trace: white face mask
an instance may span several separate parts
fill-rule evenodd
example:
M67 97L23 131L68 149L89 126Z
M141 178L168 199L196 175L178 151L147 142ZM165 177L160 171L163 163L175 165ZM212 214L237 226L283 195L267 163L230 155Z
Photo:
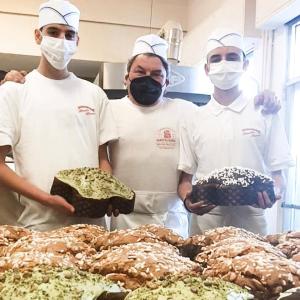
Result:
M243 61L229 61L223 60L217 63L211 63L209 67L209 71L208 75L213 85L220 89L225 90L227 90L239 85L240 80L243 73L244 72L243 67Z
M65 69L75 53L77 49L77 41L55 38L47 36L43 36L43 38L41 44L41 50L42 54L46 57L47 61L56 69L61 70Z

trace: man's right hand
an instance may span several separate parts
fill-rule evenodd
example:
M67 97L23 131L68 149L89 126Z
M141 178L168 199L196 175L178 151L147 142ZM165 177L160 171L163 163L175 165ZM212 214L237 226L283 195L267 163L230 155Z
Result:
M203 215L209 212L214 208L217 206L212 204L210 204L212 203L205 200L202 200L198 202L194 203L193 204L189 198L189 194L188 194L184 201L184 205L187 210L192 213L199 215Z
M24 82L25 84L25 77L27 74L27 72L26 71L22 71L12 70L8 72L5 77L2 81L1 84L5 83L6 81L10 81L23 84Z
M49 195L47 198L47 200L41 203L52 208L64 214L72 215L73 214L75 210L73 206L66 201L63 197L56 195Z

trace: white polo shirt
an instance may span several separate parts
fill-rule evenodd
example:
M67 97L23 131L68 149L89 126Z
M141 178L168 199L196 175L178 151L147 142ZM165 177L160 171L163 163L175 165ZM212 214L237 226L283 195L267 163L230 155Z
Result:
M99 87L78 78L73 74L63 80L52 80L42 75L35 70L27 75L24 85L9 82L1 86L0 97L0 145L12 145L17 174L21 176L44 191L49 192L55 175L59 170L80 167L98 167L98 146L118 137L106 95ZM20 203L24 205L24 209L18 221L19 225L41 230L45 230L76 223L102 223L102 220L70 217L59 213L34 201L21 196Z
M253 169L263 173L269 173L273 171L285 169L293 165L293 160L291 156L285 132L278 115L264 115L254 108L254 103L253 99L245 98L242 93L230 106L224 106L220 104L213 98L206 106L200 107L194 119L190 119L183 123L180 136L181 142L180 152L179 169L191 174L195 174L197 178L207 174L214 170L229 166L239 166Z
M293 165L285 132L278 115L264 115L254 108L254 100L245 97L242 93L230 106L223 106L213 99L204 107L200 107L194 119L187 120L182 124L180 136L180 150L179 169L189 174L195 174L195 180L215 170L231 166L239 166L253 169L260 172L268 174L273 171L285 169ZM191 219L190 234L196 234L205 230L221 226L238 226L257 233L266 234L266 222L264 216L264 210L248 206L226 207L218 206L209 213L202 216L192 215Z

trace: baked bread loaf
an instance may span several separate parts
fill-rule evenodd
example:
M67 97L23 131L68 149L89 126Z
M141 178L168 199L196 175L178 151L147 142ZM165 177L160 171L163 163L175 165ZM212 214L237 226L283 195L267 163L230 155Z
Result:
M75 224L77 225L72 225L65 227L64 227L47 232L43 232L39 234L39 235L47 237L62 237L71 236L77 239L78 241L86 243L91 247L96 248L96 243L98 238L108 233L108 231L106 231L104 227L95 225L87 224Z
M8 246L5 256L0 259L0 269L19 268L33 267L39 265L74 267L85 270L89 268L88 262L90 257L96 253L96 250L85 243L80 241L75 237L68 235L61 237L53 237L36 234L36 235L24 237L20 239L15 243Z
M8 246L21 238L32 234L32 231L29 230L24 228L15 226L7 225L0 225L0 257L5 255Z
M136 243L123 245L106 250L96 254L92 258L90 271L94 273L99 273L106 276L113 281L119 281L124 283L124 287L130 289L135 289L139 287L143 284L154 279L164 278L169 275L188 274L195 271L195 272L200 271L200 266L196 263L179 255L178 249L166 243L153 243L140 242Z
M125 300L156 300L160 299L193 300L242 300L253 299L252 295L250 295L248 291L234 284L215 278L210 278L206 279L194 276L182 276L178 277L170 277L165 280L159 280L147 283L145 287L139 288L128 294Z
M130 244L140 242L146 242L150 243L163 242L179 247L184 243L184 239L172 231L172 230L159 225L153 224L147 224L131 229L121 230L117 230L100 235L96 239L95 248L98 250L103 250L122 245L126 244Z
M50 193L54 195L59 195L66 199L69 203L73 205L75 209L75 215L81 217L99 218L105 215L109 205L111 204L114 209L118 209L120 213L125 214L132 212L134 207L135 193L128 187L115 177L108 173L97 168L91 168L86 167L61 171L56 174L53 182Z
M213 172L206 177L202 178L194 185L191 194L187 196L194 203L205 200L215 205L226 206L247 205L258 206L257 192L266 191L270 199L273 203L276 201L273 181L270 177L250 169L238 167L227 167Z
M27 270L23 272L16 270L11 270L7 271L1 275L0 292L0 299L5 300L27 300L31 299L48 300L68 300L72 299L72 300L117 299L123 299L124 293L122 289L116 284L107 280L102 276L72 269L60 268L36 267L31 270ZM112 297L115 295L123 296L118 298Z

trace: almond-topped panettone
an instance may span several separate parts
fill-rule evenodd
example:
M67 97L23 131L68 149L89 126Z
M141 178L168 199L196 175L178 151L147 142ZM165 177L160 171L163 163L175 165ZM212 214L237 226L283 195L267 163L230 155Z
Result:
M172 230L159 225L153 224L149 224L147 225L143 225L136 228L123 230L116 230L111 232L107 232L96 239L96 249L101 250L108 249L115 246L119 246L125 244L129 244L139 242L166 242L169 244L179 247L184 243L184 239L172 231Z
M293 287L299 286L300 282L300 265L294 261L266 252L262 251L260 252L252 252L241 256L231 257L226 257L222 256L214 258L210 258L206 261L207 267L203 270L203 275L209 277L219 277L223 279L234 283L242 287L249 288L251 293L255 295L256 299L276 299L281 292Z
M6 239L10 242L14 242L25 236L27 236L31 234L33 232L30 230L22 227L7 225L0 225L0 238L4 238Z
M73 255L67 254L63 254L51 253L35 251L28 252L17 252L7 256L0 257L0 273L9 270L20 270L31 269L38 266L63 267L76 269L80 268L84 270L89 268L84 260L78 261Z
M212 239L208 236L202 235L195 235L186 239L183 244L179 247L180 252L183 256L188 257L193 260L197 255L197 254L201 252L204 247L213 243Z
M132 243L143 242L154 243L159 242L159 239L153 234L144 230L140 230L138 227L137 229L133 229L115 230L101 235L96 238L95 247L98 251L110 249L110 248Z
M16 265L22 266L31 265L39 265L41 260L42 264L46 264L49 257L49 265L60 266L60 260L66 260L66 266L72 266L74 265L81 269L88 269L88 258L95 254L96 250L85 243L80 241L71 235L67 235L63 237L51 237L43 235L38 234L21 238L16 243L12 244L7 248L5 257L3 257L4 261L2 264L7 265L11 260ZM25 261L23 261L23 257L26 257ZM67 264L71 261L71 265ZM52 264L52 257L54 261ZM19 258L21 261L17 262ZM0 267L1 269L1 262Z
M123 245L103 251L93 256L91 264L91 272L99 273L106 276L111 280L124 282L124 287L131 289L137 288L144 283L153 279L163 278L169 275L184 274L189 274L200 270L200 266L190 260L179 255L178 249L173 246L166 243L151 243L139 242L137 243Z
M102 299L100 300L120 299L120 300L124 298L124 290L119 286L100 275L67 268L53 268L42 266L27 270L22 271L16 270L10 270L1 274L0 281L0 299L5 300L30 300L34 299L39 300L91 300Z
M181 236L176 233L171 229L155 224L148 224L137 227L137 229L147 231L145 232L150 232L156 236L160 241L164 241L168 243L177 247L181 246L184 242L184 240Z
M258 192L266 191L271 201L274 203L276 199L274 191L274 184L272 178L248 168L236 167L227 167L222 169L214 171L207 176L202 178L193 186L191 194L187 197L194 203L201 201L206 200L215 205L226 206L233 205L247 205L258 206Z
M287 258L280 250L266 242L251 238L237 237L231 237L226 239L225 239L202 248L202 252L197 255L196 261L206 264L209 260L218 258L219 257L234 258L232 257L241 256L249 253L256 252L260 252L271 253L277 256Z
M235 237L235 236L247 238L251 238L256 239L262 241L266 241L265 238L259 235L246 230L242 228L239 228L231 226L226 226L224 227L219 227L205 231L204 234L207 237L213 242L218 242L218 241L226 239L230 237Z
M108 233L108 231L106 231L104 227L95 225L87 224L75 224L77 225L72 225L47 232L44 232L40 234L44 236L55 237L60 237L71 236L75 238L79 241L87 243L90 246L94 248L98 238Z
M25 236L28 236L32 234L32 231L29 230L24 228L15 226L7 225L0 225L0 257L5 255L8 246L21 238Z
M149 282L144 286L128 294L125 300L202 300L242 300L253 299L253 296L246 290L236 285L217 278L209 278L205 279L200 277L192 276L176 276L174 277L170 277L164 280L160 280Z
M50 193L54 195L59 195L66 199L69 203L73 205L75 209L75 215L81 217L87 217L94 218L103 217L106 213L110 204L112 205L114 209L118 209L120 213L125 214L132 212L134 208L135 194L132 190L115 177L108 173L97 168L90 168L86 167L74 169L64 170L57 173L53 182Z
M267 235L266 238L272 245L274 245L284 253L287 257L292 259L296 261L300 261L300 232L296 231L290 231L285 233L279 234Z

